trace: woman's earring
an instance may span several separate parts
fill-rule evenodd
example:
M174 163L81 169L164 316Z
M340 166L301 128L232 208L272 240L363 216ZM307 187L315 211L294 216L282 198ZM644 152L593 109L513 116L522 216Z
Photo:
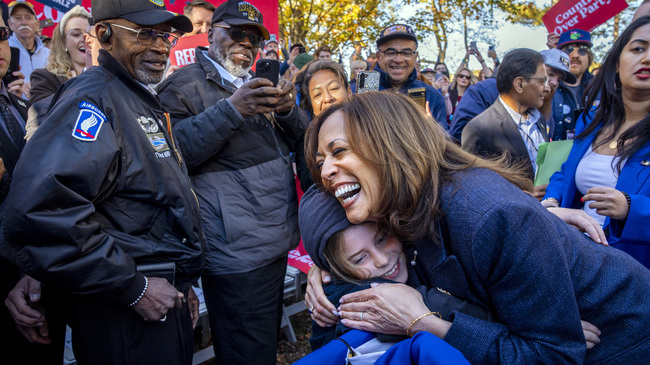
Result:
M414 250L414 258L411 260L410 264L413 266L417 265L416 264L417 252L418 251Z
M67 46L65 49L65 52L68 52Z

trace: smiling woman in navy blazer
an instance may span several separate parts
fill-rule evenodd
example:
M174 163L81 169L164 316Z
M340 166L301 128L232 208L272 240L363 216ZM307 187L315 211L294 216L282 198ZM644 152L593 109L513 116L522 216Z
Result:
M608 241L611 245L628 253L650 269L650 112L650 17L646 15L630 25L609 52L603 63L601 70L588 90L588 104L593 112L583 115L576 128L576 139L567 161L552 177L542 204L548 208L558 207L583 209L602 224ZM600 104L594 101L600 96Z

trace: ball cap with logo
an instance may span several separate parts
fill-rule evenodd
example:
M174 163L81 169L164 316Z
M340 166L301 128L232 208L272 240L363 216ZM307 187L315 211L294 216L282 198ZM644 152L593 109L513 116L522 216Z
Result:
M230 25L249 25L256 26L261 32L263 39L269 40L270 36L269 32L263 25L263 17L260 11L253 5L248 2L239 0L229 0L217 7L217 8L213 14L212 21L212 25L222 21Z
M558 49L562 49L566 45L574 43L580 44L584 44L590 48L592 47L591 37L589 32L579 29L574 29L567 31L563 32L560 36L557 46Z
M564 81L570 84L574 84L577 80L575 76L569 71L570 65L570 61L568 55L558 49L548 49L540 52L544 57L546 65L560 71L564 74Z
M33 6L34 5L30 3L25 1L14 1L8 4L8 8L9 16L11 16L15 8L16 9L22 7L26 9L31 12L35 17L36 15L35 11Z
M151 26L166 23L172 27L183 32L191 32L193 29L193 25L190 19L185 16L167 10L163 0L92 0L91 5L93 20L95 24L104 20L121 18L142 26Z
M413 30L410 26L403 24L394 24L389 26L382 30L379 37L376 42L377 46L379 46L383 43L389 40L398 38L405 39L413 40L417 43L417 39Z

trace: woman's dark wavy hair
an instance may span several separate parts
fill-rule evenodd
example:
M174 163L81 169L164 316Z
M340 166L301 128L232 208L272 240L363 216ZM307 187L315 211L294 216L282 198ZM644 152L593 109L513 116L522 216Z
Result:
M421 107L404 95L390 92L368 92L361 94L355 94L352 99L330 106L312 121L306 134L305 145L305 157L316 185L323 188L319 167L316 162L316 154L318 150L318 136L321 126L330 116L338 111L343 113L345 124L345 133L350 149L371 168L375 169L382 189L373 208L374 213L377 217L377 227L384 233L409 241L414 241L427 235L439 244L435 221L442 216L439 192L444 182L452 180L455 172L472 167L489 169L499 174L518 187L527 192L532 191L532 182L523 169L515 169L507 165L507 154L492 160L483 159L461 149L432 118L424 113Z
M596 139L603 133L607 133L596 147L602 146L615 137L616 133L621 127L625 121L625 107L622 97L622 86L617 69L621 54L627 44L631 41L633 33L641 27L650 23L650 16L644 16L631 23L616 41L606 56L598 73L587 87L585 92L587 96L586 112L595 108L595 113L592 121L582 133L575 138L579 139L584 138L598 130L596 134ZM620 158L617 167L619 174L625 160L636 153L646 144L650 142L650 109L645 117L622 134L617 141L618 145L616 156ZM600 101L596 108L595 104L600 96Z

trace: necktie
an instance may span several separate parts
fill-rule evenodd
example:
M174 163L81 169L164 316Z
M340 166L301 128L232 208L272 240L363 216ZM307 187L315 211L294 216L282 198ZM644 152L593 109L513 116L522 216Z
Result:
M24 147L25 143L24 137L25 133L24 133L22 128L12 112L11 111L7 102L6 97L0 95L0 113L5 123L6 127L13 142L16 147L19 151Z

